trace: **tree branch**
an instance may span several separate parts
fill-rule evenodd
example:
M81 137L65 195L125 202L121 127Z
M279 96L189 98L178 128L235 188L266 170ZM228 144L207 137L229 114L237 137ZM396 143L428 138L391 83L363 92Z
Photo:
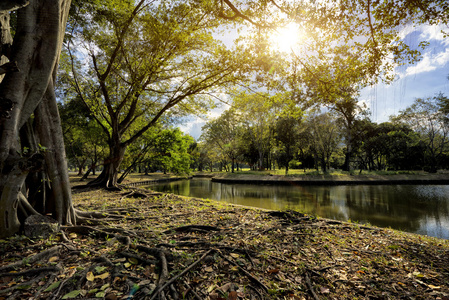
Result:
M18 72L19 70L16 62L9 62L0 66L0 75L2 75L11 72Z
M371 19L371 14L370 10L371 0L367 0L367 12L370 29L371 37L373 41L374 45L374 51L377 59L378 55L379 57L378 52L378 44L376 38L375 40L374 32L374 28Z
M241 18L245 20L258 27L268 27L256 22L251 19L247 16L240 12L240 10L233 5L230 0L222 0L221 3L221 9L219 13L219 16L226 19L233 20L234 20L240 17ZM234 13L234 15L230 16L225 15L223 11L223 1Z
M7 12L16 10L26 6L29 4L29 1L25 0L2 0L0 3L0 12Z

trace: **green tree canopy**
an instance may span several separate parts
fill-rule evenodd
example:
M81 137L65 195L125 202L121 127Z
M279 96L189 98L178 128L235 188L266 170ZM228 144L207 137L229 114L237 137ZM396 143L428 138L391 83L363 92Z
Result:
M92 114L106 134L110 152L103 172L95 182L102 185L115 185L117 178L117 172L126 148L162 118L175 119L190 113L201 113L213 104L214 94L244 78L243 73L249 70L247 58L229 50L218 40L214 38L214 31L223 21L206 2L190 1L162 1L147 3L143 0L136 2L102 2L82 3L77 12L81 18L92 22L73 23L73 36L68 44L73 61L73 76L72 87L89 108ZM88 64L80 64L81 59Z

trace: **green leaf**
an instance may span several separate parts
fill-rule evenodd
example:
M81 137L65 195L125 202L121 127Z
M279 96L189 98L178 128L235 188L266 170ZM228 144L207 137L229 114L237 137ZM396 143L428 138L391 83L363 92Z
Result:
M59 287L59 286L61 282L59 281L52 283L51 285L44 290L44 292L48 292L51 291L56 288Z
M95 297L97 298L101 298L105 297L105 292L103 291L96 293Z
M32 286L30 285L17 285L19 286L15 286L15 289L21 290L25 290L30 288Z
M136 258L130 257L132 258L128 258L128 260L131 264L136 265L138 264L138 260Z
M62 299L71 299L75 298L79 295L81 291L79 290L75 290L73 291L72 291L63 296Z
M108 268L106 267L97 266L96 268L95 266L95 271L98 275L99 274L103 272Z

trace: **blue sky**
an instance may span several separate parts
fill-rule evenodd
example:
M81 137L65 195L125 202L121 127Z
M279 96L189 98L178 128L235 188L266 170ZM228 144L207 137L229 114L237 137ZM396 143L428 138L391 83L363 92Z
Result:
M389 116L398 114L399 112L412 104L416 98L425 98L434 96L441 92L449 97L449 37L445 38L441 30L449 31L449 29L442 26L422 26L417 29L413 27L403 29L401 33L406 42L412 44L424 39L431 44L422 52L423 57L421 61L413 65L403 66L396 68L397 80L390 85L380 84L364 89L361 94L360 100L366 102L372 112L371 119L375 122L381 122L388 121Z
M449 97L449 37L445 38L441 30L449 31L449 28L441 26L429 26L425 25L418 28L412 27L406 27L401 30L401 37L410 45L415 46L422 40L427 40L430 44L422 53L422 57L421 61L413 65L409 65L397 67L395 71L397 79L392 83L388 85L382 83L364 89L361 93L359 100L366 103L371 113L371 120L378 123L388 121L390 116L397 114L412 104L416 98L423 98L432 97L441 92ZM201 118L193 118L180 127L184 132L190 134L197 140L201 133L201 127L205 124L206 120ZM209 113L209 117L212 118L216 117L222 112L223 108L218 108Z

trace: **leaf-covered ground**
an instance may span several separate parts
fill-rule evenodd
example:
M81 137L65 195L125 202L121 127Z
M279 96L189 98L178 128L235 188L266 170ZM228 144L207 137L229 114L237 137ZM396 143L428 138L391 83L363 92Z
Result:
M0 241L0 299L449 299L449 241L402 233L387 229L374 228L317 218L292 211L274 212L229 205L212 201L155 193L149 191L132 189L121 191L87 190L74 190L76 208L86 211L97 211L103 214L94 214L90 224L62 228L62 232L45 239L31 239L24 236L16 236Z

